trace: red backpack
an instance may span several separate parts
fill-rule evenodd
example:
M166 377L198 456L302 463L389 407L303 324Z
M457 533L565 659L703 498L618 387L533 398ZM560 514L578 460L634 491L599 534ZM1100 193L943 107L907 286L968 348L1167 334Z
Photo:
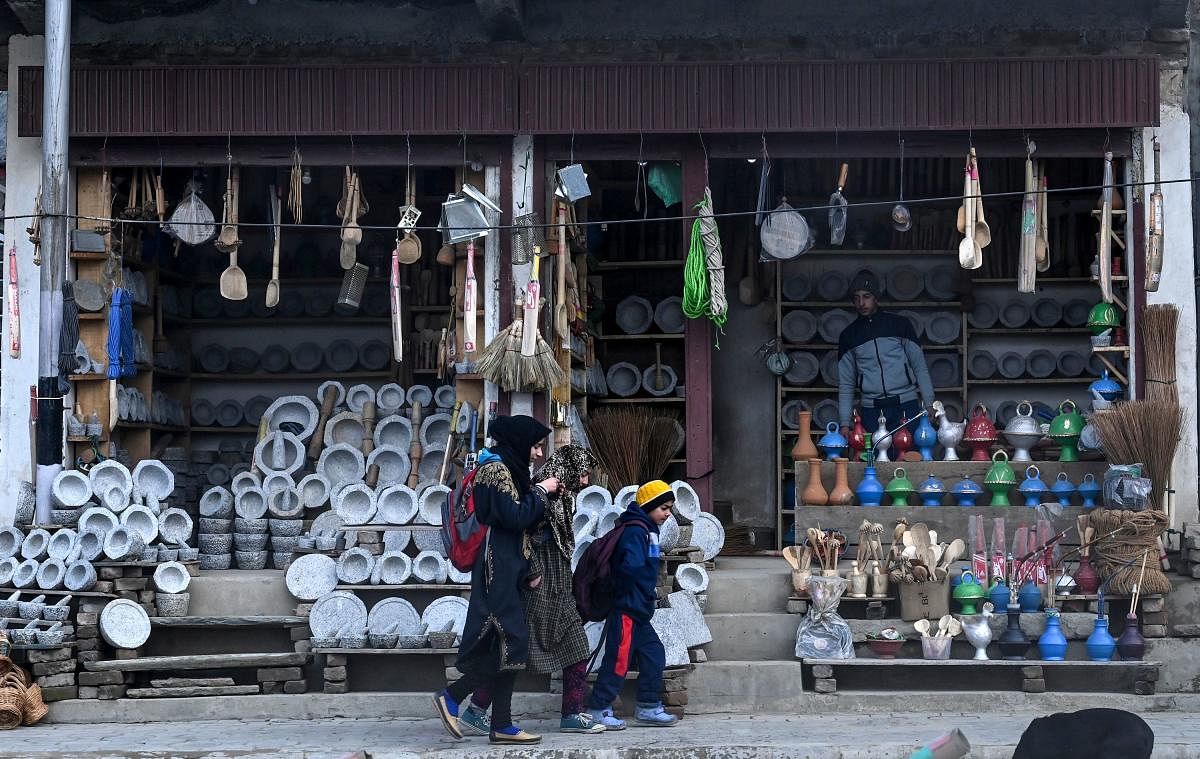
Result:
M442 505L442 523L441 532L443 544L447 556L454 567L461 572L472 572L478 555L485 542L488 532L487 526L479 522L476 516L473 485L478 468L466 473L458 486Z

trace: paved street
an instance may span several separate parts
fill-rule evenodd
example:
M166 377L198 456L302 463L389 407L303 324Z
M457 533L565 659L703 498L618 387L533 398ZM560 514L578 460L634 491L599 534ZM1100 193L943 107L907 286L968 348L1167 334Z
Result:
M122 725L47 724L6 733L0 744L0 756L26 759L191 758L195 757L316 759L371 758L516 756L531 759L686 759L759 758L786 759L905 759L914 747L958 725L972 742L974 759L1007 759L1032 715L882 714L876 715L759 716L727 715L689 718L673 729L638 728L599 736L575 736L547 733L542 745L525 749L494 749L482 738L452 741L434 720L395 720L219 721ZM1193 713L1174 712L1146 715L1156 734L1156 758L1200 757L1200 722ZM522 724L529 729L546 730L550 724L531 720Z

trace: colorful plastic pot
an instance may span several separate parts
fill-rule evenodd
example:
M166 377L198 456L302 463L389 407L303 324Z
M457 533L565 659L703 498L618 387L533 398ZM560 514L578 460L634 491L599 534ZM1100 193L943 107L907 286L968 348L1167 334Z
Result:
M914 492L914 488L910 480L907 478L905 468L899 467L894 470L893 478L887 485L885 490L887 495L891 498L891 505L895 507L909 507L908 499Z
M1093 335L1099 335L1105 331L1122 325L1116 308L1110 303L1098 302L1091 310L1088 317L1087 324Z
M963 439L972 449L971 461L987 461L990 448L997 440L997 432L995 427L988 416L986 406L978 402L973 408L971 418L968 424Z
M984 487L991 495L991 507L1007 507L1011 505L1008 496L1010 489L1016 485L1016 474L1008 462L1008 456L1005 451L1001 450L995 453L992 458L994 463L987 473L984 480Z
M1059 462L1077 462L1079 458L1078 441L1084 426L1084 418L1079 414L1076 404L1069 399L1064 401L1058 406L1059 413L1051 423L1049 436L1061 450ZM1069 405L1070 411L1066 410Z
M946 493L946 489L943 481L931 475L917 487L917 493L923 507L941 507L943 499Z
M855 490L860 506L869 507L877 507L881 505L885 490L883 484L879 481L875 467L870 465L864 468L863 478L858 485Z
M1097 394L1106 401L1112 402L1118 400L1124 396L1124 388L1118 383L1115 380L1111 379L1107 370L1102 370L1100 378L1090 384L1088 388L1090 394L1093 398Z
M963 479L954 485L950 492L955 501L958 506L966 508L975 506L978 499L984 492L983 488L969 477L964 475Z
M1109 631L1109 619L1101 614L1096 617L1094 628L1086 642L1086 650L1089 658L1093 661L1106 662L1111 660L1117 648L1117 643Z
M922 416L913 434L913 440L914 444L925 462L933 460L933 454L934 448L938 442L938 436L937 432L929 421L928 415Z
M974 615L979 613L975 605L987 599L987 593L976 580L972 571L967 570L962 572L960 582L953 592L953 597L961 606L961 615Z
M1102 490L1101 486L1097 483L1092 473L1086 473L1077 489L1077 491L1082 500L1082 505L1084 509L1091 509L1097 506L1097 500L1101 494Z
M1047 492L1048 488L1040 477L1040 470L1035 466L1029 466L1026 471L1026 477L1019 487L1019 491L1024 498L1025 506L1032 508L1036 508L1041 502L1042 496Z
M1056 480L1050 488L1051 492L1061 506L1068 507L1071 505L1071 498L1076 492L1076 488L1074 484L1070 482L1068 475L1064 472L1060 472L1057 476Z
M822 436L817 445L825 453L827 460L831 461L840 457L844 457L849 444L846 438L839 433L837 421L830 421L826 428L826 434Z

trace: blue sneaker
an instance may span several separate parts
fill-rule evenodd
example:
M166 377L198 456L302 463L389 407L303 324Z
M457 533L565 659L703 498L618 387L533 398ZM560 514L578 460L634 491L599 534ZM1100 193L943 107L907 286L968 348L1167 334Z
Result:
M491 732L491 726L490 719L486 711L471 706L462 710L458 718L458 726L463 735L488 736Z
M583 712L584 713L574 714L561 718L559 732L564 733L572 733L593 734L605 732L606 728L604 725L594 719L590 714Z
M665 727L675 726L679 719L674 715L667 713L660 702L652 704L637 704L635 715L636 724L644 726Z
M449 695L447 691L443 690L433 696L433 702L438 715L446 731L453 737L461 740L463 736L458 726L459 704Z
M603 709L589 709L589 714L595 722L599 723L608 731L618 731L626 729L626 723L620 719L616 718L612 708L608 707Z

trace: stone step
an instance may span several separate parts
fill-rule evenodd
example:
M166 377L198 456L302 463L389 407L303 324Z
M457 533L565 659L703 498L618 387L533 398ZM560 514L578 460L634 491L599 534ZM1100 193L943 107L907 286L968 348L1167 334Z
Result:
M282 570L219 570L203 572L200 576L192 578L188 589L190 593L189 614L196 617L275 616L293 615L298 602L288 593Z
M721 613L704 615L714 640L705 647L709 660L766 661L794 661L795 636L800 617L781 611L774 613Z
M781 558L767 564L759 562L750 563L743 560L722 562L710 575L706 613L778 612L786 610L787 600L792 593L790 569Z
M698 665L688 678L689 713L753 712L794 713L801 711L811 699L811 693L807 698L802 689L802 664L798 661L710 661Z

